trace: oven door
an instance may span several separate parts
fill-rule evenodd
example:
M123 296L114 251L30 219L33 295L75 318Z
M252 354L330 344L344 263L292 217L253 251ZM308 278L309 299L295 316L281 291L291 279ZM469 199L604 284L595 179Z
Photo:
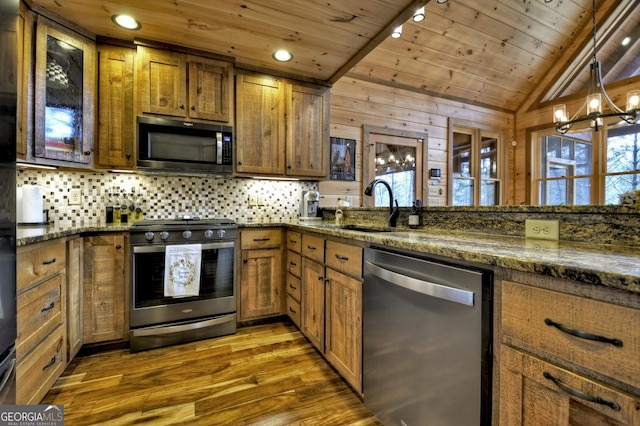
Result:
M132 246L132 265L130 327L132 328L220 315L236 312L235 291L235 241L202 244L200 295L196 296L182 297L167 297L164 293L165 246Z

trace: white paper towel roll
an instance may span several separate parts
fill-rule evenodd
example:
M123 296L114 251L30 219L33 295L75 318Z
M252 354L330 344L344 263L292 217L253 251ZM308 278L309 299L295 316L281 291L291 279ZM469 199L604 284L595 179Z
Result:
M43 222L43 212L44 208L43 191L42 187L37 185L24 185L22 188L22 215L23 223L39 223Z
M16 190L16 223L20 223L24 222L23 218L22 209L23 211L22 187L17 187Z

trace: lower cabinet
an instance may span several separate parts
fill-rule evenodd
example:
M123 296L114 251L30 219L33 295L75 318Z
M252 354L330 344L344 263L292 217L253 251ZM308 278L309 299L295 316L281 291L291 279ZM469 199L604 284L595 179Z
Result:
M237 282L239 283L238 314L238 321L246 321L284 314L285 294L283 290L282 279L283 274L282 269L283 258L282 253L282 230L277 228L242 230L240 234L240 258L238 267L239 275Z
M503 345L501 349L500 384L500 425L640 425L640 400L612 387L606 386L548 363L543 360Z
M615 290L583 286L578 291L574 282L524 274L499 281L499 299L496 305L500 312L499 359L498 371L499 381L498 399L494 397L500 425L527 425L532 424L567 425L640 425L640 339L638 339L637 326L640 322L640 296ZM611 303L615 299L622 303Z
M324 239L312 235L302 234L302 257L301 331L308 339L325 357L328 361L356 391L362 393L362 247Z
M66 243L64 238L20 247L17 251L16 268L17 298L16 303L17 313L16 364L16 404L38 404L66 367L67 358L65 318L66 286Z
M129 260L128 233L117 233L102 233L84 237L84 260L83 264L84 288L83 294L84 298L84 343L86 344L128 340L128 330Z

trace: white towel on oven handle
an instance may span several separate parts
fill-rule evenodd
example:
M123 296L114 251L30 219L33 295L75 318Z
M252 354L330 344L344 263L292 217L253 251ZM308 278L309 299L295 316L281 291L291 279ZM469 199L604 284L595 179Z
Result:
M165 255L164 292L164 297L175 297L198 296L200 292L200 279L202 246L199 244L188 244L186 245L167 245Z

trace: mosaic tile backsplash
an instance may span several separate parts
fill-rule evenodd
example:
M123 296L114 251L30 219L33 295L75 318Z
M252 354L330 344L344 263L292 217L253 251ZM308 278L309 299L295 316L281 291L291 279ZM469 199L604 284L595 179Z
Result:
M143 210L144 219L167 219L186 214L194 214L202 218L230 218L240 223L256 221L271 221L278 222L296 219L299 215L301 197L304 190L317 190L317 182L264 180L235 178L166 176L108 173L17 170L17 185L39 185L43 187L44 207L49 213L49 220L60 226L75 226L84 223L105 223L105 211L109 203L109 192L140 193L139 207ZM82 193L82 205L69 205L69 196L71 189L80 189ZM249 194L256 194L263 205L258 207L249 205Z

